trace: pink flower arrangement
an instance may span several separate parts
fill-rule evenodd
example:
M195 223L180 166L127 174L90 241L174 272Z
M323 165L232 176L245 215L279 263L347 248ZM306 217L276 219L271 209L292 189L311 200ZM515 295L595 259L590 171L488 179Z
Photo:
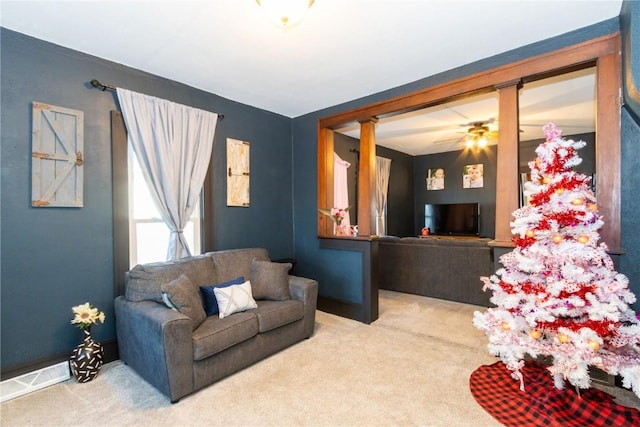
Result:
M339 208L323 209L319 209L319 211L325 215L329 216L336 224L339 227L341 223L345 217L350 207L346 207L348 208Z

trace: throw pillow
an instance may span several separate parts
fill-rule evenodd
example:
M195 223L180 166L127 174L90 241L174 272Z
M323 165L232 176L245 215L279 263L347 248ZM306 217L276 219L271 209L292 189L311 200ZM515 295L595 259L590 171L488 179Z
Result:
M212 283L218 279L211 257L206 255L195 256L182 258L182 259L137 265L128 272L127 277L125 294L128 301L138 301L151 300L162 303L161 290L161 285L169 282L178 278L181 274L185 274L197 286Z
M192 330L195 330L204 320L206 316L199 293L197 288L186 275L183 274L169 283L162 284L162 292L166 293L170 302L180 313L184 314L190 318L192 322Z
M218 288L227 287L232 285L241 284L245 282L245 278L241 276L237 278L226 282L218 284L205 286L200 286L200 291L202 298L205 312L207 316L215 315L219 313L219 309L214 290L214 288Z
M214 292L216 297L219 309L219 318L221 319L235 313L245 311L250 309L257 308L257 304L252 295L250 282L247 281L239 285L233 285L222 288L214 288Z
M216 272L216 281L222 282L227 281L239 276L249 277L251 263L252 259L256 258L260 260L269 260L269 256L267 250L263 248L243 248L241 249L231 249L213 252L211 255L212 264ZM206 282L199 285L206 285Z
M265 261L261 261L254 259L251 265L251 269L250 280L254 298L258 300L270 300L281 301L290 299L289 291L288 273L292 266L292 263L280 263Z

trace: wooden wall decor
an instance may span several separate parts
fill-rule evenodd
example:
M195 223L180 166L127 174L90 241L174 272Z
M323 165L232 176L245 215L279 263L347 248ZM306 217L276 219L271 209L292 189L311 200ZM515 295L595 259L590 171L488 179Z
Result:
M232 206L249 207L250 197L250 142L227 138L227 205Z
M83 126L84 112L37 102L33 102L32 149L32 207L83 207L83 141L84 135Z

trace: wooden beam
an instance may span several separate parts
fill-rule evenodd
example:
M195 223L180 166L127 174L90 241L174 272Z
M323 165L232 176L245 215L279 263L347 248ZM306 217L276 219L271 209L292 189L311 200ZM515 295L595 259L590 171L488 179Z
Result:
M596 195L599 214L603 217L604 224L600 232L601 240L607 244L610 250L615 253L622 253L621 244L621 195L621 145L620 132L622 95L620 91L621 85L621 59L618 51L614 54L608 55L599 59L597 68L596 147Z
M358 121L371 117L400 112L405 110L409 111L441 103L454 97L490 90L496 85L524 77L548 72L552 70L559 70L579 64L589 63L602 56L619 53L619 33L614 33L557 50L511 63L449 82L422 89L418 91L371 104L319 119L320 127L334 128L341 125Z
M500 128L498 136L497 165L495 228L495 238L492 244L504 247L513 246L510 222L512 218L512 212L519 207L519 154L518 147L519 143L518 96L518 90L520 86L520 80L515 80L496 87L499 94L499 118Z
M360 122L361 126L360 135L360 155L358 175L358 224L359 234L366 236L375 234L376 202L376 155L375 132L375 125L378 121L377 118L371 117Z

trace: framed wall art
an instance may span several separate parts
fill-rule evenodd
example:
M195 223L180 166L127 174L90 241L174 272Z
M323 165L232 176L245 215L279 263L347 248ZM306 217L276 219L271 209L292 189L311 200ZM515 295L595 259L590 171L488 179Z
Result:
M443 168L436 168L427 170L426 183L427 190L443 190L445 187L445 172Z
M32 103L32 207L83 207L83 142L84 136L83 127L84 113L79 111L37 102Z
M463 169L463 188L483 188L483 164L473 164L471 165L465 165Z
M228 138L227 141L227 206L249 207L250 201L250 142L242 141L236 139Z

